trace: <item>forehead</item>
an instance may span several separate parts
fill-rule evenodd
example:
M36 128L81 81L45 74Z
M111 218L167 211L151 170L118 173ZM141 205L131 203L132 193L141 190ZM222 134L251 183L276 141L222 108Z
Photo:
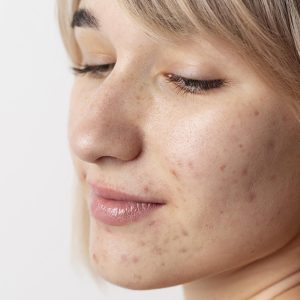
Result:
M91 14L92 20L98 24L93 29L86 26L79 28L75 27L75 36L80 39L80 37L87 34L96 38L104 39L110 43L114 48L118 48L129 51L133 50L141 52L146 52L153 51L164 52L166 56L172 52L172 56L176 52L180 53L185 53L191 57L200 58L205 56L213 60L217 60L221 67L228 67L228 63L235 65L241 64L243 58L238 56L235 48L229 43L223 39L217 37L210 33L204 31L196 35L192 35L179 38L171 35L167 38L158 34L154 36L149 33L139 22L131 17L128 11L119 4L117 0L84 0L80 2L79 9L85 9Z

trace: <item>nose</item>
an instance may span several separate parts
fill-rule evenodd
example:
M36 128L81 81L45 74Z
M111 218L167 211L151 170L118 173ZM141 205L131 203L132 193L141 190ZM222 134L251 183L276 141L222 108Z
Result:
M106 80L100 87L93 89L81 87L81 91L78 91L75 84L72 94L69 116L68 133L69 142L71 150L79 159L91 163L99 162L102 158L107 157L122 161L129 161L137 158L142 151L143 143L143 139L141 124L137 122L140 118L140 112L137 108L133 90L134 84L126 84L125 80L117 82L112 79Z

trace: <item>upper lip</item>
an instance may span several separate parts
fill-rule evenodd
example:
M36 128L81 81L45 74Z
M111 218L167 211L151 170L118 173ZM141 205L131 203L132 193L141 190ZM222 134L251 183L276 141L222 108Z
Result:
M127 201L141 202L148 203L152 203L165 204L165 200L157 198L140 196L136 195L129 194L106 187L94 184L95 183L90 183L91 190L94 195L103 198L112 200Z

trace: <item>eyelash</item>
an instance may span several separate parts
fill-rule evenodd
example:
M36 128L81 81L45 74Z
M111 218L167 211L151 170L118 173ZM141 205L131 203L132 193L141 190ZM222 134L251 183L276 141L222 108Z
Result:
M168 73L170 74L165 74L165 80L173 84L177 90L178 94L202 94L206 93L210 90L219 88L223 87L226 83L225 79L202 80L198 80L186 78L178 75ZM104 74L112 70L115 64L106 64L102 65L86 65L80 68L72 67L74 75L89 75L94 78L104 78L105 76Z

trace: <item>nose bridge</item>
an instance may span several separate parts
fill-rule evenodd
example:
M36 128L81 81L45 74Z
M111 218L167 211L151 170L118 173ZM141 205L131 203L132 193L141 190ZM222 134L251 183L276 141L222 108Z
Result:
M141 101L142 93L141 85L139 85L133 75L127 75L126 71L122 73L112 72L95 91L85 98L85 103L76 114L76 116L70 116L70 130L69 134L70 144L76 154L83 160L90 162L98 161L102 157L112 157L123 161L135 159L142 150L142 135L141 116L143 109L143 105Z

